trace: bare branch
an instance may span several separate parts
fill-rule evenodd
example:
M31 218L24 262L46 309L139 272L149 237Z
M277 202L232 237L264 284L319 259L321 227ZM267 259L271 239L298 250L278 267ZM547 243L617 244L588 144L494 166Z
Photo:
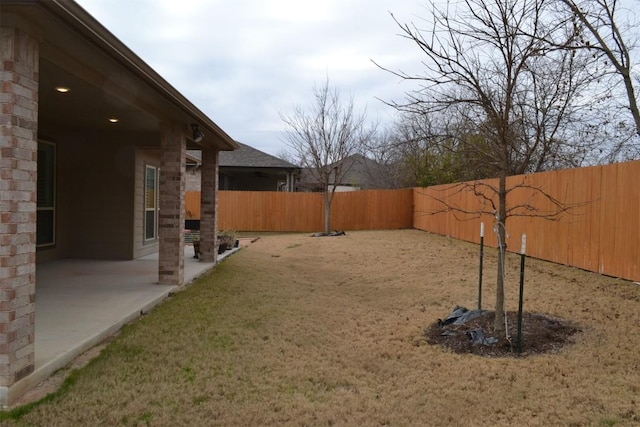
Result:
M620 26L618 21L625 12L620 10L617 0L591 0L587 2L581 2L573 0L560 0L570 11L573 15L587 30L595 42L583 41L586 48L595 49L605 55L612 65L623 82L630 112L634 121L636 134L640 135L640 116L632 73L632 64L630 53L633 46L627 38Z

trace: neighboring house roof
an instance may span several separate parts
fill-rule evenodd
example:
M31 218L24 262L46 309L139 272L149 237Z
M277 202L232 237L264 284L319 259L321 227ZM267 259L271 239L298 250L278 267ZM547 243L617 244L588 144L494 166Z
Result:
M347 170L340 182L335 184L355 186L363 188L371 188L375 177L381 166L379 163L360 154L355 154L348 157L343 160L343 170Z
M337 183L335 179L330 183L334 185L357 187L363 189L386 188L389 186L384 182L385 170L383 165L372 159L360 154L354 154L342 160L344 175ZM322 191L321 187L316 181L315 175L311 169L306 168L301 171L299 187L303 189L315 191Z
M224 151L220 152L219 161L219 167L248 168L266 168L289 169L299 169L299 167L291 163L242 143L237 142L239 148L234 151ZM188 150L187 155L193 161L199 163L201 159L201 150Z

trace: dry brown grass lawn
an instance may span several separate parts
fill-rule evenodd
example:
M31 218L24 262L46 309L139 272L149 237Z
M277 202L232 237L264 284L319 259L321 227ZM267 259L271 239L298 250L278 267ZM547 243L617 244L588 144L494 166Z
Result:
M535 260L527 260L525 309L573 320L583 328L573 343L558 353L519 358L491 358L456 354L426 343L422 332L430 323L447 315L457 303L474 309L477 299L477 246L414 230L352 232L343 237L314 238L299 234L266 236L223 262L216 270L124 330L93 362L78 372L68 390L25 415L17 424L56 426L83 425L317 425L448 425L626 426L640 424L640 285ZM520 262L514 256L509 265L507 302L510 309L516 309ZM488 307L494 302L495 254L487 250L484 300Z

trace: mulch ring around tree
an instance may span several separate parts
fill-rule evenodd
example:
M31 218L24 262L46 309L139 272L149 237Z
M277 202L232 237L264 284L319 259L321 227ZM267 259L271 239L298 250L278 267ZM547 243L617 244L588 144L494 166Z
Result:
M507 323L510 339L506 338L504 332L494 334L495 311L483 311L479 316L460 324L449 323L447 319L438 321L428 327L424 332L427 342L432 345L440 345L456 353L466 353L479 355L487 357L524 357L535 354L552 353L557 352L567 345L573 343L572 337L581 330L578 326L569 321L544 314L523 312L522 342L521 353L517 351L517 326L518 312L507 312ZM484 339L485 344L477 343Z
M331 237L340 236L344 236L347 234L343 231L341 231L335 230L337 231L325 232L320 232L312 234L311 237Z

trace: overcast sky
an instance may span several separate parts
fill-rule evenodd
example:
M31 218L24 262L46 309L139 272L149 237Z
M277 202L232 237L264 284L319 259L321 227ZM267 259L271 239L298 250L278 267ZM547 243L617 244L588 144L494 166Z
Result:
M314 85L322 85L326 79L346 97L353 95L359 109L366 109L368 117L385 123L392 121L394 111L375 98L400 101L410 86L391 74L376 67L371 60L391 69L409 71L419 69L420 53L411 42L398 36L399 28L390 16L391 12L402 22L419 21L426 11L424 0L267 0L76 0L79 4L236 140L277 156L286 148L280 136L285 127L278 113L290 114L295 105L309 106Z

